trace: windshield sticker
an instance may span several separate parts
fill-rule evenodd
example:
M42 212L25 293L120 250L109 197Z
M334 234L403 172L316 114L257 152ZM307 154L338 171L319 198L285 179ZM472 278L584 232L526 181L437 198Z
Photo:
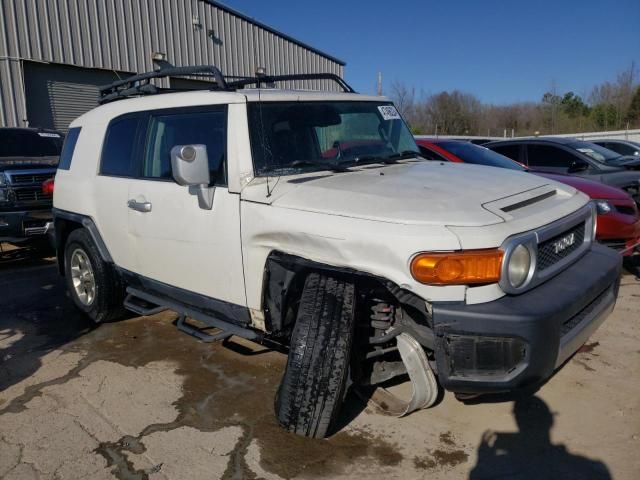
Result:
M382 116L385 121L400 119L401 118L395 107L391 105L385 105L383 106L378 106L378 109Z
M42 137L58 138L62 137L60 135L56 133L42 132L38 132L38 135Z

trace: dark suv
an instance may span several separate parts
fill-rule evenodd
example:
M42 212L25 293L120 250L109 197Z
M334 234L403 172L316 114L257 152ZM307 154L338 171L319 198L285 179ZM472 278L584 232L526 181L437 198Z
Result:
M638 158L622 156L617 153L595 144L570 138L552 137L543 137L539 138L526 138L492 142L488 143L483 146L519 162L533 170L576 175L598 181L627 191L636 201L640 203L640 171L635 170L636 163L640 163Z
M57 131L25 128L0 128L0 241L15 244L41 240L46 245L46 235L52 227L52 193L43 188L43 183L55 176L64 136Z

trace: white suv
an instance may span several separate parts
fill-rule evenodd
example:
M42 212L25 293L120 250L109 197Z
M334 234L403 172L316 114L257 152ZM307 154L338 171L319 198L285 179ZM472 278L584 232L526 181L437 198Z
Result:
M398 415L434 404L440 386L462 395L503 391L543 382L584 343L611 311L617 295L621 260L615 252L594 243L594 209L583 193L544 178L497 168L427 161L421 157L409 130L389 100L355 94L342 80L327 74L226 80L215 67L168 68L117 82L102 91L104 104L73 121L66 142L72 160L59 168L55 181L54 212L59 264L75 304L96 322L116 319L125 308L146 316L167 308L179 312L179 328L207 342L235 335L288 348L289 358L276 401L276 414L283 427L305 436L322 437L330 433L348 386L377 386L407 373L413 383L413 397L404 402L379 386L372 399ZM210 90L177 93L161 91L148 82L152 77L210 73L218 83ZM338 81L346 92L338 93L260 88L262 84L312 78ZM185 319L222 330L213 336Z

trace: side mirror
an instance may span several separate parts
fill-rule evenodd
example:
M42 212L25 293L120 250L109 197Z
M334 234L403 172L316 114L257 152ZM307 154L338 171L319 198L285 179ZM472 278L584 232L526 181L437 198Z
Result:
M210 175L208 158L206 146L198 144L192 145L180 145L174 146L171 150L171 164L173 177L179 185L193 187L197 195L200 208L204 209L211 210L213 206L213 200L215 188L209 187L210 179Z
M573 160L570 164L568 169L568 173L576 173L585 171L589 169L589 164L581 160Z

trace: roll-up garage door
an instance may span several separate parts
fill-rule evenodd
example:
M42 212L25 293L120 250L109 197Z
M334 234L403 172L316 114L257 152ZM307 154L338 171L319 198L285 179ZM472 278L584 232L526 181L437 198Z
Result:
M27 113L30 127L52 128L66 132L70 123L79 116L98 105L98 87L107 84L121 78L125 78L129 73L73 67L65 65L24 62L24 75Z

